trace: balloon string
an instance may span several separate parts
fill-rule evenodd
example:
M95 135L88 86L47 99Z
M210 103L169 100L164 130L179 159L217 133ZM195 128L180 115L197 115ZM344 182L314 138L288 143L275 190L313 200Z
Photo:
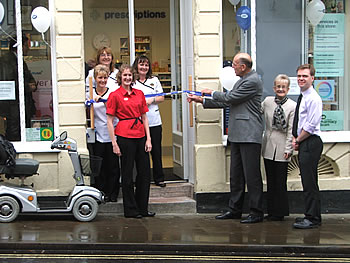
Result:
M0 30L4 33L5 33L6 37L7 36L16 42L16 44L12 47L16 47L18 44L17 40L15 39L10 35L0 26Z
M74 70L80 75L82 73L76 69L70 62L69 64L69 60L68 62L63 55L56 50L56 52L59 56L56 57L58 58L62 58L64 62L65 62ZM42 34L41 32L43 42L52 49L52 47L45 39L43 31Z

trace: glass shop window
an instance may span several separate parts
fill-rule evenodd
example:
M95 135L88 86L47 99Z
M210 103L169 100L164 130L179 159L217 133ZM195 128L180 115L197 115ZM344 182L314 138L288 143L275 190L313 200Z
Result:
M222 21L223 51L223 67L227 66L232 67L232 60L235 55L240 52L247 52L248 48L247 41L250 30L243 30L237 22L236 15L241 12L240 7L245 6L247 1L241 1L236 5L231 4L229 0L222 0L222 7L223 12ZM224 109L224 135L227 135L228 127L229 109L228 107ZM241 25L245 28L243 24Z
M31 22L31 14L34 9L39 6L49 9L48 4L48 0L22 0L20 8L21 10L21 33L17 35L16 28L16 11L15 0L4 0L0 2L4 5L5 14L1 26L3 30L0 33L0 134L4 135L8 140L15 141L48 141L53 139L53 107L52 84L51 59L50 40L50 28L44 34L44 40L39 32L35 28ZM21 70L18 64L18 60L23 62L23 70ZM21 136L21 128L25 127L25 136ZM16 42L19 36L23 37L21 43ZM21 120L21 112L24 112L23 117ZM22 47L22 52L18 49Z
M345 72L345 37L346 22L344 10L345 6L345 0L322 0L325 8L325 13L320 15L315 8L315 10L306 11L306 15L309 21L306 32L308 62L314 65L316 72L315 76L314 87L317 91L322 99L323 103L323 113L321 127L321 131L339 131L348 129L345 120L348 120L347 114L343 114L347 111L347 102L345 94L344 76Z

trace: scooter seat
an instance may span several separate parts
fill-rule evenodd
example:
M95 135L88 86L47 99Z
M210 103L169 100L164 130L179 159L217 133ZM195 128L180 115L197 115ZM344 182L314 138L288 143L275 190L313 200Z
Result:
M22 158L20 159L16 159L16 165L13 167L8 167L5 165L0 165L0 173L5 174L6 174L6 177L23 177L21 176L27 177L31 176L37 173L39 165L39 161L32 159Z

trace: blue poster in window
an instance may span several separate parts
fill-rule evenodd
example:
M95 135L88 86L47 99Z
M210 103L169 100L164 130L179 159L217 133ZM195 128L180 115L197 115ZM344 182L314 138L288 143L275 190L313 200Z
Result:
M335 80L314 80L314 87L315 89L318 93L322 100L323 101L331 102L335 100L335 90L334 92L335 86Z

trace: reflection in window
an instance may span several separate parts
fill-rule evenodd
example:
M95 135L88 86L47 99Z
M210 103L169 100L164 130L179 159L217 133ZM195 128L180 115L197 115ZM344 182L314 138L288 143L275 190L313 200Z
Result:
M12 37L7 36L4 32L0 37L0 133L5 135L6 138L12 141L21 141L20 108L25 112L26 141L38 141L51 140L53 137L53 114L52 99L51 66L50 49L44 42L40 34L32 26L30 17L32 10L38 6L42 6L48 9L48 0L43 0L21 1L22 29L22 43L21 43L23 54L19 59L23 58L23 84L21 84L17 61L17 51L16 18L14 0L7 0L5 7L5 19L2 24L2 28ZM24 101L25 105L20 106L20 87L24 92ZM50 29L45 34L45 40L50 43Z
M319 94L323 102L323 116L321 126L321 131L331 131L344 130L344 103L342 95L344 91L344 67L345 29L344 1L324 1L326 11L321 21L315 27L310 23L307 37L308 41L308 63L313 64L316 70L314 87Z

